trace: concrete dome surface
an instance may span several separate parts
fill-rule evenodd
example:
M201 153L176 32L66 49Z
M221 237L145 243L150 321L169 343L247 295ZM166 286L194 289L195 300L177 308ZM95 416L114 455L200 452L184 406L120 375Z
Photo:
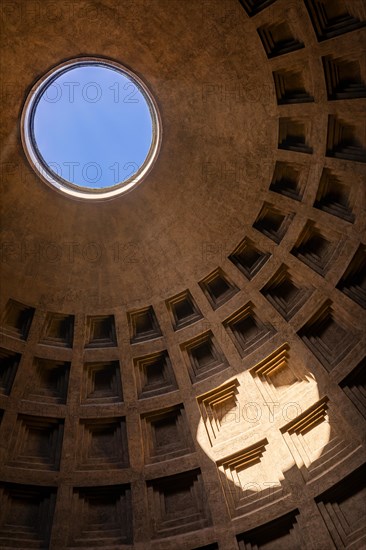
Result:
M365 321L365 188L366 134L365 3L361 0L115 0L64 2L2 1L2 67L4 72L1 168L2 209L0 323L0 548L203 550L295 549L322 550L365 548ZM79 58L102 58L127 68L145 84L157 105L162 131L159 155L139 185L128 192L105 201L84 201L56 192L33 169L22 144L22 112L33 86L56 66Z

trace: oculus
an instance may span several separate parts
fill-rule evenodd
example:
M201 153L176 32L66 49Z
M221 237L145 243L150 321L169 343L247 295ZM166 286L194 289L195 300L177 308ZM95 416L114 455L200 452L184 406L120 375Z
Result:
M112 198L131 190L144 179L150 170L159 152L162 131L160 117L156 103L149 90L139 77L115 61L99 58L84 57L67 61L49 71L33 86L24 105L21 124L23 146L31 166L44 182L61 192L77 199L103 200Z

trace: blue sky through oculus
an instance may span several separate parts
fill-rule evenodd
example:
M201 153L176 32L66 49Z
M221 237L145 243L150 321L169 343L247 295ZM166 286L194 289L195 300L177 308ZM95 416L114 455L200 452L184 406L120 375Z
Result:
M152 120L147 102L134 81L120 72L102 65L85 65L68 70L55 79L44 91L35 109L33 125L34 136L39 151L44 160L56 174L78 186L97 189L109 187L124 181L136 173L147 157L152 143Z

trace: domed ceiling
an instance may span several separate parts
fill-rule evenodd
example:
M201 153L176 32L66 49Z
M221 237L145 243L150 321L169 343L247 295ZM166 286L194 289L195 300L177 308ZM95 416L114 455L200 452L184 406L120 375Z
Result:
M364 118L366 90L364 19L366 9L363 0L141 0L56 2L3 2L2 65L7 74L3 87L2 162L2 249L0 410L1 548L78 548L195 549L304 548L309 549L362 548L366 541L362 515L365 415L365 190L366 135ZM80 57L102 57L127 67L147 85L159 108L162 127L161 150L151 171L137 188L111 200L91 203L63 196L46 185L31 168L22 146L20 120L26 98L38 79L63 62Z

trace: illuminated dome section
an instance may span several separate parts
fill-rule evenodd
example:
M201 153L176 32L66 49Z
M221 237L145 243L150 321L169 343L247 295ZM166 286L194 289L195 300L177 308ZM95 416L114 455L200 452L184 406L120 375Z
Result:
M24 148L33 168L41 175L43 180L57 189L76 198L100 199L111 198L132 189L141 181L151 168L158 152L161 132L157 108L151 95L139 78L115 62L91 58L84 58L70 61L54 69L42 78L32 90L24 108L22 126Z

